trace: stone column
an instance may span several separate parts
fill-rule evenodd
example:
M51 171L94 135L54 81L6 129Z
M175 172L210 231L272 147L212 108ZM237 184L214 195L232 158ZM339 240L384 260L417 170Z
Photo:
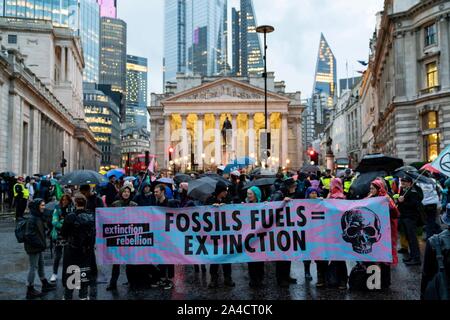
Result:
M150 134L150 153L154 155L156 155L156 139L157 121L152 119L150 122L151 133Z
M302 118L300 117L299 116L296 120L296 130L297 144L297 148L296 152L297 156L297 165L299 168L300 170L303 165L304 160L303 157L304 153L303 150L302 131Z
M254 157L255 157L259 159L259 155L256 155L255 144L255 139L254 120L254 113L249 113L248 116L248 129L249 149L249 155L247 156L251 157L253 153Z
M281 143L282 150L282 158L280 163L281 167L286 166L286 160L287 160L289 156L289 152L288 148L289 142L288 136L289 132L288 123L288 114L281 114L281 132L282 144Z
M181 134L182 142L181 140L182 148L182 162L186 168L189 161L188 150L188 139L187 120L187 114L181 114L182 122L182 130ZM186 157L188 157L188 159L186 162Z
M171 115L164 115L164 160L165 168L169 168L169 159L168 152L171 142Z
M204 151L203 150L203 144L204 134L203 129L204 119L204 115L197 115L197 148L196 152L197 156L197 163L203 170L203 160L202 155Z
M238 114L234 113L233 115L232 113L232 128L233 132L232 139L232 150L229 161L234 160L234 157L238 158L237 157L238 147L237 149L238 143L237 138L237 129L238 131L237 124L237 118Z
M66 56L66 47L61 47L61 67L60 78L60 82L62 83L66 82L66 63L67 65Z
M439 21L439 30L438 28L439 36L439 43L441 50L440 66L439 70L440 72L439 79L442 90L447 90L450 86L450 58L449 35L449 20L445 17L441 17Z
M214 114L215 118L215 165L220 166L222 162L222 139L220 123L220 118L221 114Z

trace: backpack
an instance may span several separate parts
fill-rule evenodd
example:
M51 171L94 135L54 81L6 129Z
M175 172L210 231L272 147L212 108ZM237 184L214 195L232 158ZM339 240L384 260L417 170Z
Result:
M25 217L18 221L18 222L15 229L15 235L18 242L19 243L24 243L26 239L25 238L26 231L28 220L28 218L25 218Z
M82 212L84 213L77 214L74 223L74 228L73 235L70 237L69 242L70 245L75 248L88 250L93 249L95 245L96 235L95 219L93 214L86 213Z
M445 266L444 259L441 246L441 240L439 235L435 235L429 240L432 247L436 253L436 257L438 264L438 271L433 278L427 285L424 295L424 300L449 300L449 282L447 278Z

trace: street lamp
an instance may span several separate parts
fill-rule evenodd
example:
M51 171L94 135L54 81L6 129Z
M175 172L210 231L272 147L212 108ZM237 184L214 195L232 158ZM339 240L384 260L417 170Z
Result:
M268 131L268 121L267 100L267 43L266 39L267 37L267 33L271 33L275 30L273 26L267 25L263 25L256 28L256 32L259 33L263 33L264 35L264 69L265 89L265 131L267 139L265 140L267 141L266 150L269 150L271 145L270 136L267 131Z

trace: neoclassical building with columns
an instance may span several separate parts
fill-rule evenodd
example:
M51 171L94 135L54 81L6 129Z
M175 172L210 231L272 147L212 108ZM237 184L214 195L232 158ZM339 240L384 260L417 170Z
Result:
M212 166L224 165L242 157L250 157L258 162L262 161L261 133L265 132L264 101L264 79L260 77L212 77L190 76L178 74L176 83L167 83L165 94L153 94L149 108L151 127L151 153L155 155L160 168L171 168L176 165L185 170L210 168ZM266 162L267 166L274 168L282 167L297 169L303 165L302 130L302 114L304 107L301 102L301 92L285 93L285 82L274 82L274 73L268 73L268 130L271 134L271 156ZM169 160L169 150L173 147L172 164ZM223 131L225 122L231 125L231 129Z

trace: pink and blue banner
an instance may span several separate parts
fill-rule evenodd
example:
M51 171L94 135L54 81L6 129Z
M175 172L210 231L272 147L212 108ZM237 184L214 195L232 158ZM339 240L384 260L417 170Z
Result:
M249 262L319 260L381 262L392 262L391 230L387 198L375 198L358 201L332 200L295 200L287 202L227 205L219 207L209 206L177 209L154 207L103 208L97 210L96 226L97 230L97 256L100 264L177 264L181 265L200 264L243 263Z

